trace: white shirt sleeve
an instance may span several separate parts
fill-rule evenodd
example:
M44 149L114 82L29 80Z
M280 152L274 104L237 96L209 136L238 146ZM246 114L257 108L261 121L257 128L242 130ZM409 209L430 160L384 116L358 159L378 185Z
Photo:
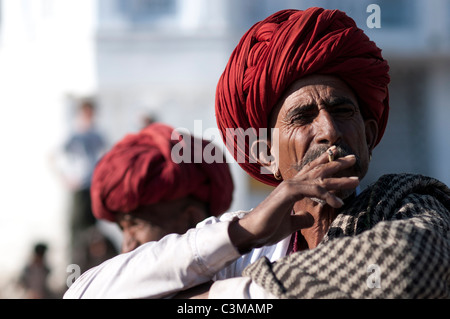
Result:
M119 255L87 271L74 282L65 294L63 298L154 298L169 297L177 292L200 284L209 281L215 273L239 257L240 255L229 240L228 229L229 222L217 222L218 220L208 220L198 228L192 229L183 235L171 234L166 236L158 242L149 242L128 253Z
M241 218L248 212L240 211L222 215L220 218L210 217L198 224L196 228L188 231L184 235L173 234L167 235L159 241L147 243L128 253L119 255L85 272L72 284L63 297L65 298L170 298L178 292L193 287L211 280L218 280L240 276L244 268L262 256L266 256L269 260L274 261L286 254L290 236L277 244L256 249L249 253L241 256L231 242L228 233L229 222L236 217Z
M265 290L260 286L253 282L250 277L237 277L235 278L215 281L210 288L209 293L209 299L276 299L277 297Z

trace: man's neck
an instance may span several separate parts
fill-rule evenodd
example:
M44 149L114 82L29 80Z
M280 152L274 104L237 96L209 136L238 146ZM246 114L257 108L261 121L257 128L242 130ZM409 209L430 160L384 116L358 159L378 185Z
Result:
M302 228L301 233L305 240L305 249L312 249L316 247L321 241L327 232L332 222L337 215L337 210L328 205L319 203L308 198L306 198L294 204L294 211L298 212L302 211L307 212L312 215L314 219L314 223L312 227L303 229Z

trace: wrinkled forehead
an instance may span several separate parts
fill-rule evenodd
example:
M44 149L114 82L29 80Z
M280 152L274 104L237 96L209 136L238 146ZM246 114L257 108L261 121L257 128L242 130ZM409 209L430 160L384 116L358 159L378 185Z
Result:
M269 122L272 128L274 128L280 113L285 113L293 108L305 105L313 105L318 103L333 104L346 101L358 107L358 100L354 92L346 83L336 76L328 75L310 75L296 81L288 88L271 113L269 118Z

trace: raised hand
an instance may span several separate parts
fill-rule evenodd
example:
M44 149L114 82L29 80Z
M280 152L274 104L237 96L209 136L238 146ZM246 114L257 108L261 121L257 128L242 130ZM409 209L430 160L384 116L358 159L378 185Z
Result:
M330 162L327 151L323 154L305 166L292 178L284 181L274 189L271 194L250 213L242 219L231 221L229 229L229 235L232 242L241 253L247 252L253 248L274 244L298 230L311 227L320 216L313 216L309 211L292 211L295 203L305 198L314 198L322 201L334 209L340 208L344 202L336 195L342 190L355 189L359 183L358 177L354 176L334 177L356 163L355 155L349 155ZM335 151L334 146L328 150Z

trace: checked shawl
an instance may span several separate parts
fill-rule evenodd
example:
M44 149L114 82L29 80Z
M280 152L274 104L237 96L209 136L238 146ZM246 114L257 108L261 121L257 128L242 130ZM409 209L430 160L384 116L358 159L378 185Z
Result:
M251 277L253 281L279 298L450 298L450 189L437 180L425 176L408 174L384 175L352 201L344 205L324 238L316 248L291 254L273 263L264 257L245 269L242 275Z

